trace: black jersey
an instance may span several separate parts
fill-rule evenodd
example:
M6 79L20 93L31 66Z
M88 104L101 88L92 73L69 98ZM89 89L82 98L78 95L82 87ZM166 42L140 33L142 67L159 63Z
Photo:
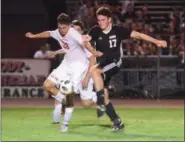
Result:
M120 59L121 57L121 52L120 48L121 42L122 40L130 38L131 30L125 27L116 25L113 25L111 30L110 32L106 34L101 30L99 26L96 25L90 29L89 34L91 36L93 41L95 41L96 45L96 50L99 51L103 52L103 54L104 54L102 58L116 59Z

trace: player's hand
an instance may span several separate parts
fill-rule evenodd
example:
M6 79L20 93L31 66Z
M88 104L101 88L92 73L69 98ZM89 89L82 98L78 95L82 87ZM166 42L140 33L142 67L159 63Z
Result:
M167 46L167 42L164 40L157 40L157 42L155 43L157 47L159 47L166 48Z
M24 35L28 38L33 38L34 36L35 35L30 32L28 32Z
M52 51L50 53L49 51L48 58L55 58L56 54L56 52Z
M96 51L96 55L94 56L99 57L100 57L104 54L102 52L98 51Z
M85 77L82 81L82 87L83 89L87 88L89 80L89 78Z
M82 38L84 42L88 42L91 41L92 37L91 39L91 36L87 35L82 35Z

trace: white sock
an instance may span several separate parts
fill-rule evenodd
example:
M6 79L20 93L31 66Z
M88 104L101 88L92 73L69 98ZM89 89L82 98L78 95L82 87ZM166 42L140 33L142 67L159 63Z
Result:
M65 99L65 95L61 94L63 93L58 92L57 95L53 95L51 96L57 100L57 101L62 102L63 99Z
M92 100L96 105L97 99L97 95L94 91L93 93Z
M68 123L70 120L71 119L74 108L73 107L71 108L66 108L65 111L63 123L63 125L68 125Z
M60 122L61 114L62 104L55 104L55 108L53 112L53 122L57 122L55 123Z

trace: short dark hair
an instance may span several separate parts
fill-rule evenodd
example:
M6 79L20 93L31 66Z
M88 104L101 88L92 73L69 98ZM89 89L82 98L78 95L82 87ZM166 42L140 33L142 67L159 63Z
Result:
M73 20L72 22L72 26L73 25L79 26L83 31L84 29L84 23L81 21L77 20Z
M69 15L65 14L66 13L61 13L57 18L57 22L61 24L65 24L69 25L71 21L70 22L70 18Z
M107 16L109 18L113 17L112 16L112 12L108 7L102 6L104 7L100 7L96 12L96 15L100 15Z

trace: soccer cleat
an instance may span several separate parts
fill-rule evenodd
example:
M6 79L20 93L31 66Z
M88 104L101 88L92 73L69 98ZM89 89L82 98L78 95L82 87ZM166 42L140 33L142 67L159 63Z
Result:
M64 123L61 127L61 130L60 131L64 133L64 132L68 132L68 125L64 125Z
M125 126L122 122L120 118L118 118L114 120L112 128L113 131L117 131L123 129Z
M59 124L61 122L54 122L53 120L52 124Z
M99 118L103 116L106 109L104 105L99 105L97 108L97 117Z

